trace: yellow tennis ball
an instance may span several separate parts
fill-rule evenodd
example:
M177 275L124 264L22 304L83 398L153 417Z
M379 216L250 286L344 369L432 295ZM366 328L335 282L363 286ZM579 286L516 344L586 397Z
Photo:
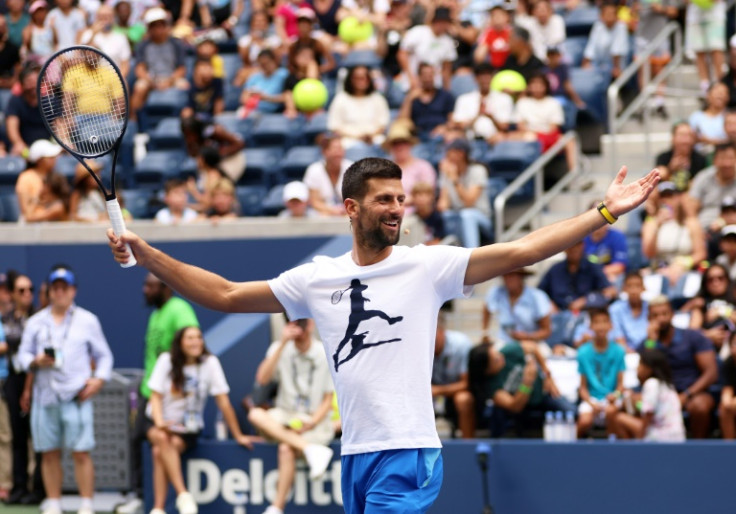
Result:
M373 26L369 21L360 22L357 17L349 16L341 21L338 27L338 35L343 41L350 44L367 40L373 35Z
M303 423L301 419L297 418L294 418L290 420L288 424L290 428L294 430L298 430L302 428L303 427Z
M326 104L328 97L328 93L327 89L323 83L316 79L307 78L298 82L294 88L292 94L295 105L297 109L303 112L312 112L321 109Z

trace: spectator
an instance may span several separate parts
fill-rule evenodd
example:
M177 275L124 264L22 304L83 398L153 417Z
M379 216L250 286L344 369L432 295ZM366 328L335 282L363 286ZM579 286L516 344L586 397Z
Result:
M492 226L490 202L486 193L488 181L488 172L484 165L471 161L470 155L471 149L470 145L465 139L456 139L447 146L445 155L439 164L440 177L439 181L440 193L438 201L438 208L445 218L459 217L462 236L462 245L467 248L477 248L480 244L481 232L492 238Z
M201 212L205 211L209 208L210 194L213 187L220 179L227 176L224 171L220 168L221 159L217 149L210 147L204 147L197 158L198 164L198 178L190 177L187 181L187 190L190 196L194 199L196 203L193 207L196 211Z
M672 382L678 394L683 410L689 413L690 431L693 438L700 439L708 437L710 426L711 413L714 407L714 401L708 389L718 378L718 370L715 353L711 342L697 330L675 328L672 324L673 311L668 299L662 295L651 300L649 304L649 316L650 320L645 348L650 349L655 348L663 351L672 371Z
M30 22L23 30L23 47L25 51L26 59L31 58L42 62L52 55L55 50L57 43L57 35L53 28L47 23L48 9L48 5L45 0L34 0L29 7Z
M113 62L119 66L123 78L128 78L130 69L131 49L127 37L123 34L114 30L114 12L112 7L103 3L97 10L94 23L87 29L80 32L78 39L78 44L92 45L99 49L110 57Z
M609 308L613 329L613 338L629 352L638 351L640 346L647 337L648 319L648 303L642 299L642 295L645 291L643 278L639 272L630 272L624 278L622 292L626 294L626 298L617 300Z
M25 10L25 0L6 0L5 5L7 9L6 19L8 40L19 49L23 46L24 41L23 36L24 29L30 22L30 16Z
M524 283L525 277L532 275L532 271L527 268L520 268L503 275L503 285L496 286L490 289L485 299L482 316L482 329L485 336L500 346L517 342L544 344L551 333L550 315L551 311L551 302L546 293L537 288L528 286ZM491 335L490 330L491 317L496 317L498 331Z
M459 7L451 8L453 22L448 33L453 38L456 46L457 59L452 63L453 76L463 75L471 73L474 65L474 52L480 33L479 29L468 19L461 19L458 15Z
M580 378L579 394L581 402L578 408L579 417L577 424L578 438L584 438L594 425L601 426L605 425L605 416L608 405L613 404L623 392L623 375L626 368L625 359L625 350L619 345L609 339L609 333L612 328L611 318L608 311L603 309L589 311L590 325L593 336L591 341L581 346L578 350L577 359ZM613 432L611 427L607 427L609 433Z
M36 208L40 206L44 186L46 179L53 171L57 157L61 151L61 147L47 140L38 140L31 146L27 157L32 166L20 174L17 180L15 189L20 211L20 221L32 216Z
M278 214L279 218L312 218L320 216L314 209L310 208L308 203L309 197L309 189L302 181L292 181L285 185L282 193L283 202L286 208Z
M419 87L410 91L404 99L399 115L400 119L410 120L418 132L421 139L426 140L441 138L447 135L448 123L454 107L454 99L451 93L443 89L436 88L434 80L435 72L431 65L424 63L420 63L417 72Z
M570 65L564 61L563 57L558 47L551 46L547 50L547 61L546 76L550 84L550 94L563 104L563 108L571 102L579 109L585 109L586 105L579 96L572 84L570 77Z
M556 47L564 42L566 38L566 29L564 20L560 14L556 14L549 0L538 0L532 7L532 17L528 18L529 22L519 21L520 25L525 27L532 36L532 45L535 56L539 59L543 61L547 59L547 52L550 47Z
M614 284L618 284L626 271L628 264L628 251L626 237L623 233L607 225L596 230L584 238L584 255L591 262L603 266L603 271L610 283ZM596 201L589 208L595 208L601 201Z
M512 97L503 92L491 90L490 86L493 75L493 66L487 63L482 63L475 66L475 76L478 89L461 95L456 99L450 123L453 129L462 130L468 139L484 139L490 143L494 143L504 138L508 130L513 117L514 103Z
M268 13L264 11L256 11L251 14L250 21L250 28L249 32L238 39L238 51L243 64L238 71L233 83L234 87L242 87L245 83L251 74L257 71L257 58L261 51L269 49L277 53L281 44L277 35L269 33L270 22Z
M736 197L736 146L730 143L726 143L716 146L713 158L713 166L707 168L696 176L686 197L687 209L691 212L697 213L701 226L707 229L714 228L718 230L723 227L716 227L721 205L726 197Z
M20 67L20 49L8 38L8 29L6 17L0 13L0 89L9 89L14 86L18 78Z
M389 130L384 147L389 153L390 157L402 170L402 185L405 192L409 192L405 201L405 205L410 208L413 204L411 192L415 184L422 182L430 184L434 188L436 182L437 174L434 168L428 161L415 157L412 153L413 146L418 142L411 129L411 123L404 120L398 120L392 124Z
M256 428L278 444L278 478L276 495L266 514L283 514L294 479L297 457L304 456L310 469L309 474L311 479L319 478L324 474L332 459L333 451L327 446L334 436L333 428L328 414L331 409L334 388L322 346L313 336L314 325L312 320L302 319L288 322L282 331L280 339L271 344L264 359L260 364L256 373L256 383L263 386L274 380L278 385L274 407L267 410L260 407L251 408L247 418Z
M693 3L688 4L685 19L685 44L687 51L695 53L697 70L700 81L701 92L705 93L711 83L721 78L724 61L724 52L726 48L726 3L720 0L715 0L710 7L701 7ZM709 70L709 62L713 68Z
M682 121L674 124L672 131L672 145L670 149L659 154L656 159L656 166L660 171L661 180L673 182L679 191L685 192L689 189L691 180L702 170L708 166L705 157L695 149L696 138L693 130L689 123Z
M328 110L327 126L329 130L341 136L343 145L347 147L353 146L360 142L368 144L381 144L384 139L384 133L388 127L390 114L387 100L376 90L370 75L369 69L365 66L357 66L349 69L345 81L344 91L337 93Z
M17 355L24 329L29 317L35 313L33 302L33 286L29 277L23 274L8 278L8 285L12 298L12 310L2 316L2 324L5 334L5 340L8 346L6 356L8 364L8 376L2 387L2 393L7 402L12 439L12 487L6 504L39 504L45 497L41 475L40 455L37 455L33 469L32 484L32 491L29 491L29 443L31 439L31 429L28 414L29 405L25 405L22 398L27 376L20 366Z
M736 111L729 111L727 110L724 117L724 130L726 133L729 142L736 145Z
M412 12L413 4L405 0L393 0L390 4L390 9L386 17L386 23L385 30L379 31L378 36L376 53L382 58L382 68L390 79L400 81L402 70L398 57L401 44L407 32L413 25L411 14ZM320 19L320 26L326 30L322 21ZM319 9L315 9L317 13L318 19L320 16Z
M219 162L213 156L210 160L211 165L217 162L217 166L234 182L242 176L246 166L245 155L242 151L246 144L240 135L230 132L223 126L212 122L208 117L195 115L181 120L181 126L187 153L190 157L197 158L206 154L206 149L212 149L220 156Z
M721 237L719 242L722 253L716 257L715 263L724 267L731 281L736 280L736 225L726 225L721 232Z
M502 69L508 69L520 73L524 78L528 82L533 75L543 72L545 66L543 62L534 55L530 42L530 36L529 31L524 28L519 26L515 26L512 31L509 41L509 55Z
M298 112L293 97L293 90L300 81L307 78L320 80L319 66L314 53L314 49L310 46L296 46L293 59L289 65L289 74L285 80L284 89L285 115L289 118L297 118Z
M192 85L188 93L188 98L186 107L181 112L181 116L186 118L198 114L211 117L221 114L224 110L224 92L223 79L214 77L214 69L211 60L202 58L198 58L195 62L192 77Z
M259 70L252 74L246 82L240 100L242 105L238 112L242 119L254 112L265 113L275 113L284 109L284 84L289 72L284 68L279 66L273 51L267 49L261 51L257 59Z
M197 438L204 427L203 415L207 396L213 396L235 441L241 445L252 448L251 439L242 433L228 396L230 390L218 358L210 353L206 346L200 329L194 325L177 330L172 341L170 352L164 352L158 358L148 381L151 397L146 409L146 415L148 419L147 436L152 446L154 485L153 514L163 514L169 482L177 493L176 506L180 514L196 514L198 510L196 502L185 486L181 467L180 454L196 445Z
M728 89L723 83L715 82L707 89L706 102L706 106L703 110L699 110L692 113L689 118L689 122L696 136L696 140L701 148L706 145L716 145L727 142L728 137L725 131L725 114L727 105L729 101Z
M155 222L166 225L176 225L189 223L197 219L197 212L187 206L188 199L186 182L181 179L176 178L167 180L164 186L164 202L166 207L159 210L155 216Z
M214 184L210 192L209 209L205 211L204 216L215 224L220 221L234 219L238 217L238 209L237 200L235 194L235 188L231 180L227 178L222 178Z
M135 72L137 80L134 85L131 100L130 119L135 119L136 113L144 107L149 94L152 90L163 90L174 88L181 90L189 90L189 84L186 79L185 48L179 40L171 36L168 13L161 8L154 7L146 12L144 20L147 26L147 39L143 40L136 48L136 65Z
M403 72L408 79L411 90L416 90L421 88L419 73L419 63L428 63L435 72L434 83L435 87L449 90L452 76L452 63L458 58L454 40L448 33L452 24L452 17L449 7L437 7L429 25L418 25L408 30L402 40L397 58Z
M11 478L11 430L9 424L8 404L5 398L4 394L0 394L0 500L4 502L8 500L10 490L12 486ZM0 384L4 384L8 376L8 358L7 360L8 347L2 325L0 323Z
M447 329L447 321L444 313L440 312L437 325L432 374L432 394L435 400L435 406L439 401L442 405L440 414L444 414L448 418L456 421L464 439L473 438L475 433L475 410L473 397L468 388L468 359L470 350L473 345L469 338L462 332Z
M224 29L226 35L230 35L233 29L238 23L244 9L244 0L213 0L199 4L200 22L200 27L212 30L217 28Z
M278 5L274 10L274 18L273 22L276 35L279 37L282 46L286 46L296 36L298 31L297 24L297 12L301 7L303 3L301 0L289 0Z
M335 69L336 65L334 57L330 49L321 42L312 36L312 29L316 19L314 10L305 6L297 10L297 36L290 42L288 54L289 67L294 63L296 52L300 47L305 46L312 48L315 57L319 65L319 71L321 74L328 73Z
M7 105L6 116L6 126L7 136L11 145L10 154L27 157L29 148L33 143L39 140L49 139L51 136L44 123L38 108L37 83L40 69L35 64L27 64L22 69L19 76L21 95L11 95Z
M311 164L306 170L303 181L310 190L310 206L323 215L333 216L345 214L342 196L342 180L345 172L352 162L344 158L345 153L342 145L341 138L337 135L328 133L319 137L317 142L321 149L323 159Z
M63 175L55 172L51 172L44 178L42 191L37 205L30 210L24 217L24 222L66 221L69 216L69 199L70 195L68 181Z
M94 179L81 164L78 164L75 171L73 190L71 194L69 211L71 221L95 222L107 220L107 210L105 200ZM102 169L102 165L97 162L88 162L93 171L99 174Z
M719 264L713 264L703 272L700 292L681 309L690 312L690 328L701 332L714 346L717 353L722 351L725 357L729 348L728 342L731 332L736 331L734 310L736 306L732 284L727 268Z
M702 228L697 218L689 215L683 203L683 193L679 193L674 183L670 182L661 182L658 186L658 195L655 201L655 213L645 219L641 230L642 244L642 250L645 256L650 259L653 270L669 279L669 284L674 285L687 272L695 267L706 258L705 236Z
M424 227L424 237L423 244L428 245L438 244L445 238L446 234L444 222L442 215L437 209L436 202L436 189L433 185L423 182L416 182L411 191L412 201L414 212L421 221Z
M74 303L77 291L74 273L67 266L54 268L48 276L50 305L28 319L17 358L23 370L34 369L33 402L31 406L33 448L42 454L42 471L47 498L44 513L61 514L62 464L61 460L63 447L71 451L75 466L75 477L81 499L79 514L93 514L94 465L89 453L95 447L92 397L97 394L110 377L113 366L113 358L97 316Z
M511 30L510 17L509 13L502 4L494 4L490 10L490 23L488 27L481 36L474 52L474 59L477 65L488 61L492 68L497 70L503 68L510 53L510 42Z
M723 229L729 225L736 225L736 198L728 196L723 199L720 211L720 215L707 229L706 233L708 257L708 261L715 261L722 251L720 243Z
M583 55L582 68L588 68L593 67L605 73L610 73L613 79L618 77L626 64L625 60L629 52L629 40L628 29L624 22L618 20L617 11L618 5L610 0L605 0L601 6L600 11L600 19L593 24Z
M116 0L114 7L114 12L116 20L115 31L124 35L127 39L131 48L135 47L144 37L146 33L146 27L141 21L141 17L136 15L133 11L130 0ZM136 2L136 6L144 7L146 2Z
M55 7L49 12L46 24L55 33L56 50L59 50L70 47L76 44L78 34L87 28L85 11L73 5L73 0L55 0Z
M725 361L723 367L723 387L721 391L719 418L723 439L728 440L736 439L736 397L735 393L736 389L736 333L731 333L729 342L730 348L730 355Z

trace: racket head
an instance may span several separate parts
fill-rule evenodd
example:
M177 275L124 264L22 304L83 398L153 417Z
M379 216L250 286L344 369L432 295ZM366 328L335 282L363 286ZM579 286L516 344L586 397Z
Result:
M128 92L125 81L118 67L106 54L91 46L77 45L56 52L44 64L40 71L37 86L39 109L45 125L56 141L71 154L78 158L93 158L100 157L118 148L128 124L129 104Z
M344 292L343 290L337 290L332 293L331 298L331 303L334 305L338 304L340 301Z

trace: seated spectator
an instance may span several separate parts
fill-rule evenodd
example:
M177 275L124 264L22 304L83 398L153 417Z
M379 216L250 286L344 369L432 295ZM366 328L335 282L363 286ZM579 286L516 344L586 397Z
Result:
M235 193L235 188L232 181L227 178L222 178L214 184L210 192L209 209L205 211L204 216L215 224L221 221L236 219L238 216L238 210L237 199Z
M231 35L233 28L237 25L244 8L245 0L231 0L233 1L203 2L198 4L200 17L200 27L212 31L219 29L224 31L227 36Z
M464 18L464 13L460 11L459 7L452 10L455 14L452 14L453 21L449 33L454 40L456 45L457 58L453 63L452 68L454 76L463 75L472 73L474 62L474 53L480 32L478 27L468 19Z
M186 182L180 179L176 178L167 180L164 186L164 204L167 206L158 211L155 216L155 222L166 225L176 225L189 223L197 219L197 212L187 206L188 199Z
M605 419L606 409L609 404L613 404L623 391L623 375L626 368L625 359L625 351L620 345L609 339L609 333L612 328L611 318L608 311L603 309L589 311L590 326L593 336L591 341L582 345L578 350L577 358L580 381L579 395L581 403L578 408L579 417L577 423L578 438L584 438L594 425L605 426ZM607 427L610 434L612 427Z
M199 58L195 62L192 77L192 84L188 94L187 105L181 112L181 116L186 118L196 114L213 117L224 112L224 88L222 79L215 77L211 60Z
M312 9L319 27L324 34L321 38L328 47L332 48L336 48L339 41L338 34L339 22L345 17L346 11L341 0L307 0L306 4Z
M727 105L729 100L728 93L728 89L724 84L716 82L711 85L707 91L705 108L692 113L689 118L689 123L695 133L697 145L702 148L708 145L717 145L727 142L728 137L725 131L725 114Z
M318 479L325 473L332 459L333 451L327 446L334 437L332 423L328 415L331 409L334 387L322 345L313 336L313 320L302 319L288 322L284 328L278 341L273 341L256 373L256 383L264 386L275 380L278 386L273 408L253 407L248 414L249 422L271 440L279 444L277 492L265 514L283 514L295 475L297 458L305 457L308 467L310 479Z
M50 10L46 24L55 33L55 50L60 50L72 46L76 44L79 33L87 28L86 15L84 11L80 8L75 6L73 0L54 0L55 7Z
M720 215L706 230L707 252L708 254L707 259L714 262L723 251L720 244L722 233L726 226L731 225L736 225L736 198L728 196L723 199L721 206ZM736 281L736 275L731 278Z
M570 65L564 59L558 47L551 46L547 50L547 66L545 74L550 84L550 95L562 103L563 107L571 102L579 109L585 109L586 105L579 96L572 84L570 77Z
M527 29L532 37L532 45L535 56L544 62L547 58L547 52L550 47L556 47L564 42L566 38L566 29L564 20L560 14L556 14L551 5L550 0L539 0L533 4L532 11L532 16L523 21L519 20L519 24Z
M643 439L647 441L664 442L683 442L686 438L682 415L682 407L675 388L671 367L665 354L661 351L645 349L641 352L637 375L642 387L640 417L613 409L608 410L607 421L610 425L609 430L621 439Z
M480 63L475 68L475 76L478 89L461 95L456 99L450 119L450 126L456 130L461 130L468 139L483 139L492 144L504 138L508 130L513 117L514 104L512 97L503 92L491 90L490 86L493 75L493 67L487 63Z
M718 380L718 368L712 343L698 331L690 329L679 329L672 325L673 311L669 301L664 295L651 300L649 304L649 317L650 321L645 349L655 348L664 352L672 372L672 382L678 394L683 410L689 413L689 426L692 437L698 439L707 438L709 434L711 414L715 404L708 388Z
M435 72L431 65L424 63L420 63L417 71L419 87L411 90L405 97L399 115L399 119L411 120L419 135L420 139L427 140L442 138L446 135L448 123L454 107L455 100L449 91L436 88L434 81Z
M423 182L416 182L411 190L412 203L414 208L414 214L419 217L424 227L424 237L423 244L428 245L438 244L445 238L446 234L444 222L442 215L437 209L436 200L436 189L433 185Z
M726 5L724 1L717 0L707 5L700 6L694 3L689 3L686 8L685 21L685 48L688 53L695 53L701 92L705 92L708 86L721 78L724 62L724 52L726 48Z
M434 168L428 161L415 157L412 153L412 147L418 142L417 138L413 135L411 122L404 120L396 120L389 129L384 147L389 153L390 159L402 168L402 176L401 180L404 191L408 194L405 200L405 204L410 214L413 203L411 192L415 184L422 182L435 186L437 178L437 174Z
M509 55L505 63L502 68L518 72L522 75L527 82L535 75L543 72L545 66L543 62L535 56L530 41L530 35L528 30L519 26L515 26L512 31L509 41Z
M34 58L40 62L42 62L49 58L54 52L57 44L57 36L54 30L47 22L49 10L46 0L34 0L31 4L28 10L30 17L30 22L23 30L23 47L26 59Z
M319 217L319 213L309 206L309 189L302 181L292 181L284 186L282 198L286 208L278 214L278 218L310 218Z
M376 52L378 56L382 58L382 68L385 72L387 77L396 81L401 81L402 68L398 58L401 44L407 32L414 24L412 17L412 13L414 5L408 2L400 1L392 1L390 4L390 9L386 17L386 23L385 30L379 31L378 35ZM320 18L320 26L325 30L325 25ZM320 17L319 9L316 9L318 18ZM339 3L339 0L335 0L333 4Z
M651 262L651 269L667 278L673 286L685 273L696 267L706 257L705 234L697 218L688 215L683 203L683 196L672 182L660 182L657 187L658 193L655 202L655 213L645 219L641 232L643 253Z
M38 108L37 83L40 69L37 65L28 63L24 66L19 75L19 81L21 89L21 95L11 95L6 108L6 130L8 139L11 145L10 151L11 155L27 157L29 148L36 141L49 139L51 135L43 121Z
M464 439L473 438L475 433L475 410L473 397L468 388L468 358L472 343L464 333L447 329L447 321L444 312L440 312L436 332L432 373L432 395L435 400L436 410L438 403L443 404L440 408L442 415L451 420L457 420L457 424Z
M629 38L628 29L625 23L619 20L617 15L618 5L610 0L605 0L601 6L600 11L600 19L595 22L588 37L588 41L584 50L583 56L582 67L587 68L593 67L605 73L610 73L613 79L617 78L624 69L626 58L629 52Z
M257 71L257 58L262 50L270 49L278 54L281 43L277 35L270 33L270 21L268 13L264 11L256 11L251 14L250 21L250 31L238 39L238 51L242 61L242 66L238 71L233 81L234 87L242 87L245 83L251 74Z
M154 481L153 504L153 514L163 514L169 485L176 491L176 507L181 514L196 514L198 510L195 500L187 490L183 476L179 454L197 445L197 440L205 425L203 417L207 396L212 396L237 444L252 448L251 438L242 433L235 413L228 396L230 389L218 358L210 353L206 346L200 328L191 325L177 331L172 341L170 351L162 353L158 358L148 383L152 393L146 409L147 423L147 436L152 448Z
M660 171L661 180L673 182L679 191L687 191L690 186L690 182L698 172L707 167L707 162L704 156L695 149L695 134L689 123L683 121L675 124L672 129L672 145L670 149L659 154L656 159L656 166Z
M319 72L322 74L328 73L336 68L335 58L329 48L325 46L322 42L312 36L312 32L316 18L315 13L311 8L305 7L297 9L297 35L290 43L288 53L288 63L290 67L293 65L297 50L301 47L306 46L311 47L319 66Z
M721 252L715 259L716 264L723 266L727 271L727 273L731 281L736 280L736 225L727 225L722 229L719 243Z
M608 223L600 228L595 230L584 238L584 255L589 261L602 266L603 271L610 283L617 285L623 276L628 266L628 251L626 237L623 233L616 229L612 228ZM596 201L589 208L595 208L600 202Z
M409 83L409 90L417 90L421 88L419 73L419 63L425 63L430 65L435 73L434 80L435 87L450 90L452 71L452 63L458 58L454 39L448 34L453 21L450 10L446 7L437 7L434 12L431 22L427 25L417 25L408 30L402 39L397 58L403 72Z
M642 299L642 295L645 291L643 279L639 272L630 272L624 277L622 292L626 294L626 299L616 300L609 308L613 328L612 329L613 338L629 352L638 351L647 336L648 322L648 303Z
M690 328L699 331L712 343L717 353L723 351L725 356L728 350L728 341L730 334L736 330L736 301L731 280L725 267L719 264L713 264L703 272L700 292L683 307L681 311L690 312Z
M181 119L181 126L187 153L190 157L197 158L204 154L204 148L212 148L218 153L220 158L218 166L234 183L242 176L246 166L245 157L243 151L245 143L240 135L230 132L223 126L212 122L209 118L197 115ZM217 162L213 157L212 162Z
M345 214L342 196L342 182L345 171L353 162L344 158L345 154L340 137L335 134L328 133L320 136L317 142L321 150L323 159L308 166L305 172L303 181L310 190L310 206L321 214L329 216L340 216Z
M388 127L390 115L387 101L375 88L368 68L364 66L357 66L350 69L345 80L344 91L337 93L329 107L327 125L329 130L341 136L343 145L347 148L358 143L375 144L381 144L384 140L384 133Z
M728 440L736 439L736 337L736 333L732 333L729 338L730 354L723 364L723 386L721 393L719 413L720 425L723 439Z
M28 160L31 166L21 173L17 179L15 189L20 211L19 221L21 222L28 218L33 217L35 212L42 207L42 197L47 177L53 173L57 157L61 151L61 147L47 140L39 140L32 144L28 154Z
M91 222L105 221L107 218L107 211L105 199L98 187L95 180L80 163L76 167L72 193L71 192L69 207L70 220L74 221ZM89 166L94 172L99 174L102 169L102 164L94 161L88 161Z
M497 3L492 6L490 10L489 25L485 30L480 37L474 53L475 64L490 63L492 69L499 69L503 68L509 54L511 30L510 15L503 5Z
M146 26L143 24L140 16L134 13L133 7L130 0L117 0L114 4L115 24L114 28L115 32L121 33L126 37L131 48L132 49L143 39L146 33ZM136 8L144 7L145 2L136 2Z
M385 29L387 13L390 11L390 2L375 2L371 0L354 0L341 2L341 6L337 13L337 18L341 20L347 17L354 17L363 22L367 22L373 25L373 35L367 39L345 44L342 40L332 41L332 48L339 53L345 53L356 50L376 50L377 42L376 34Z
M687 203L687 210L697 214L701 226L706 229L720 230L723 226L718 220L722 204L727 197L736 198L736 146L730 143L716 145L712 166L707 168L697 175L693 181L685 199Z
M8 40L19 49L22 48L24 43L23 34L25 28L30 22L30 17L25 8L25 0L6 0L5 5L7 9L6 18Z
M241 118L245 118L255 112L260 113L274 113L282 111L284 107L284 84L289 71L280 66L273 51L267 49L260 52L257 60L259 70L250 75L242 91L240 100L242 105L238 111Z
M194 199L195 203L194 209L199 212L204 212L210 207L209 203L211 190L220 179L227 176L225 172L220 168L221 159L217 149L210 147L204 147L197 158L198 168L198 177L190 177L187 181L187 190L190 196Z
M195 52L195 60L203 59L209 61L212 65L214 78L221 79L224 84L225 76L225 66L223 57L220 55L217 43L213 38L209 37L199 38L196 45Z
M297 25L297 13L303 3L302 0L289 0L279 4L274 10L273 22L276 35L279 37L282 46L287 46L297 35L298 30Z
M185 48L179 40L171 36L171 31L168 13L161 8L153 8L145 13L145 21L148 28L147 33L147 39L143 40L136 48L136 63L135 72L137 80L134 85L131 100L131 119L135 119L137 111L143 108L150 92L155 89L162 90L173 88L184 90L189 90L189 84L186 79Z
M87 29L80 32L77 41L78 44L87 45L92 45L108 55L111 59L120 69L123 78L125 79L129 76L131 53L131 48L126 36L120 32L114 30L114 12L112 6L105 4L101 4L97 10L94 23Z
M465 139L456 139L447 146L445 155L439 164L440 178L439 182L440 194L437 206L445 218L459 217L462 235L462 245L467 248L475 248L480 246L480 236L482 230L488 237L492 237L492 226L490 201L486 192L488 181L488 171L484 165L471 161L470 157L471 149L470 145Z
M736 111L727 110L724 117L724 130L726 134L728 141L733 144L736 144Z
M14 86L18 78L20 70L20 49L8 38L8 29L6 17L0 13L0 89L9 89Z
M52 172L45 177L42 191L38 203L24 219L27 222L64 221L68 220L69 214L69 185L67 179L62 175L55 172Z
M285 116L295 119L298 113L293 97L293 90L300 81L307 78L316 79L320 80L319 66L314 53L314 49L310 46L298 46L294 52L294 59L289 61L289 73L285 81L284 88Z

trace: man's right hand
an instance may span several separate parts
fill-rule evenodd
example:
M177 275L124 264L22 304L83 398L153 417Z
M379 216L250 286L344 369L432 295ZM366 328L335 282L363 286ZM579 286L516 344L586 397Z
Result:
M39 355L31 362L31 366L37 368L49 368L54 366L55 362L55 358L50 356L44 353Z
M284 344L289 341L292 341L303 334L303 330L297 325L289 323L284 328L282 332L281 339L281 343Z
M131 257L125 245L128 243L135 254L140 265L140 259L138 258L139 252L137 251L143 243L143 240L133 232L127 231L120 237L116 236L112 228L108 228L107 233L109 243L108 243L115 259L118 263L127 263L130 257Z

